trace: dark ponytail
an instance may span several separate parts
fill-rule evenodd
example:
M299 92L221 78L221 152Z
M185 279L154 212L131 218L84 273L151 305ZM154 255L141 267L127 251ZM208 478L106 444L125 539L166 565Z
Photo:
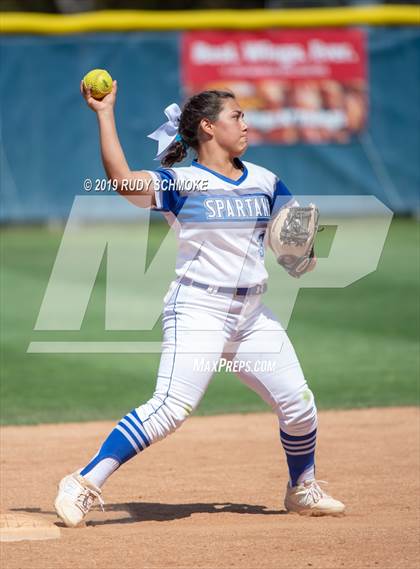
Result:
M175 141L170 145L168 150L163 158L161 162L162 166L167 167L171 166L177 162L181 162L187 155L187 146L183 142L179 141Z
M179 124L179 136L182 140L177 140L171 144L167 152L161 162L164 167L171 167L175 162L180 162L187 156L187 148L189 147L198 152L199 144L199 126L202 119L206 118L212 122L216 121L222 108L224 100L230 98L234 99L235 97L233 93L229 91L213 90L207 90L199 93L188 99L183 108Z

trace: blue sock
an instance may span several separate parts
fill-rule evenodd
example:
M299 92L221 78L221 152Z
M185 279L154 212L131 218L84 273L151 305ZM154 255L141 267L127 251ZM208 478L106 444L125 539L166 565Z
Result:
M135 410L133 410L121 419L120 421L112 431L102 445L98 453L80 473L83 477L87 474L104 459L112 459L116 461L119 466L127 461L150 445L149 439L146 434L142 423Z
M305 473L307 473L307 478L314 478L315 472L315 455L316 437L317 429L308 434L301 436L293 436L288 434L281 430L280 431L281 442L286 453L287 460L290 476L290 482L291 486L295 486L302 481L298 479Z

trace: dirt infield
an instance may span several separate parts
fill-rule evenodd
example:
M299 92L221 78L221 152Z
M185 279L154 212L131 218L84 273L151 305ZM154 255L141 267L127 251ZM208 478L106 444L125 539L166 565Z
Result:
M347 503L348 511L344 518L305 518L284 512L282 501L287 478L285 460L279 443L275 416L268 414L257 414L191 418L177 433L152 447L118 471L104 487L105 513L97 509L91 513L85 527L70 530L59 525L52 508L57 482L64 474L85 464L114 423L109 422L2 428L1 452L1 513L32 513L60 526L61 538L48 541L25 541L1 544L1 559L3 568L76 569L94 568L137 569L190 569L375 568L418 568L419 492L419 414L416 408L387 408L356 411L324 412L320 414L320 434L317 454L318 478L329 480L332 494Z

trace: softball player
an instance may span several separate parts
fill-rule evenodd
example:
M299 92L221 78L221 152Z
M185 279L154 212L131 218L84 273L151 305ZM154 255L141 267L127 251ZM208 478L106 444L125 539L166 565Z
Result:
M281 442L285 450L289 472L285 501L286 510L309 515L342 514L345 506L324 492L316 480L314 459L317 430L317 410L293 347L285 331L276 318L261 302L268 275L264 266L264 236L268 221L278 209L294 200L285 185L269 170L240 160L247 147L247 128L242 110L231 92L205 91L190 98L181 111L175 103L164 110L169 120L149 136L158 141L158 155L163 167L153 171L130 171L118 139L113 112L117 89L115 81L113 91L101 101L96 100L80 86L89 107L97 113L103 162L108 178L119 180L119 191L135 204L162 212L176 233L179 247L176 263L176 276L164 298L162 352L155 391L150 400L129 412L117 424L89 463L61 480L55 506L57 513L67 526L74 527L82 521L97 499L102 506L101 488L109 476L124 463L149 446L177 429L198 405L221 358L230 363L242 381L261 396L278 416ZM196 157L190 167L171 167L186 157L188 147L195 151ZM138 192L124 192L124 180L137 180L142 187Z

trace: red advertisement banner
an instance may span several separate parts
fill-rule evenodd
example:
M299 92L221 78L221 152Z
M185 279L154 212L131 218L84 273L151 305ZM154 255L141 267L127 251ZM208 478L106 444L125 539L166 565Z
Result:
M248 125L250 142L255 144L266 142L289 144L300 142L315 143L336 142L345 143L356 133L363 129L366 119L366 69L365 36L363 31L354 29L279 30L248 32L211 31L201 32L187 32L183 34L181 64L183 85L187 96L204 89L228 89L234 92L245 112Z

